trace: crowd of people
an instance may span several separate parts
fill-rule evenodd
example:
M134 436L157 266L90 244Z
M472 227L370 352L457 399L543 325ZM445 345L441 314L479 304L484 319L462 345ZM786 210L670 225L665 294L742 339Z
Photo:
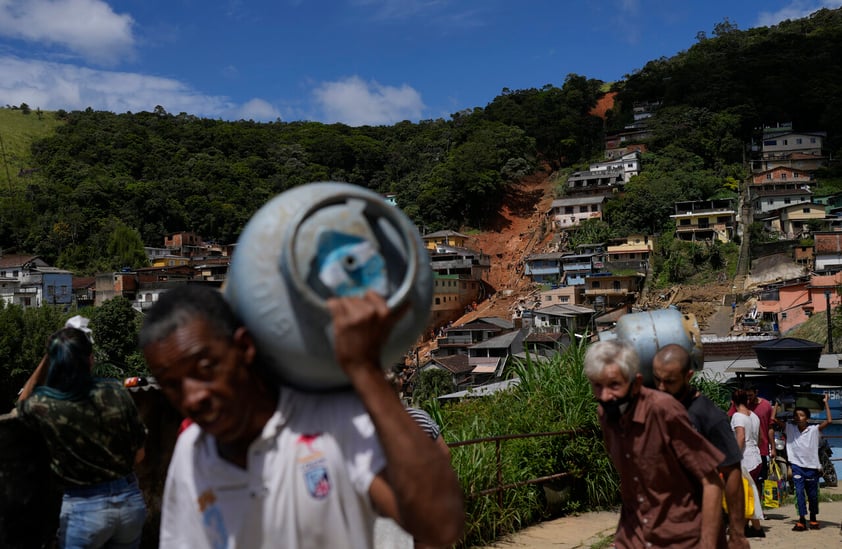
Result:
M652 362L653 388L644 387L639 358L631 344L616 339L591 344L585 356L585 371L599 406L599 417L608 453L620 474L622 509L614 541L615 547L749 547L748 537L765 537L761 496L770 458L775 458L774 427L785 429L787 454L792 470L798 516L794 531L818 529L819 432L832 422L827 395L824 399L825 419L819 424L809 424L810 408L795 407L793 422L783 422L770 402L758 396L755 387L748 385L733 392L731 409L725 413L689 383L694 374L689 353L681 345L670 344L659 349ZM747 513L747 497L753 498L752 513ZM721 518L727 509L727 521Z
M410 547L445 546L458 542L466 524L462 490L437 424L425 413L405 407L380 365L380 351L402 311L392 311L378 294L328 299L336 360L352 384L347 391L304 392L278 382L263 367L252 335L218 290L189 284L162 294L145 315L139 338L140 348L164 395L188 421L176 442L164 487L159 542L162 548L205 547L374 547L376 521L402 532ZM632 344L614 339L590 344L583 366L596 402L605 445L620 478L622 504L614 547L749 547L748 537L764 537L762 504L756 499L753 515L745 516L746 485L757 499L776 451L772 443L776 425L785 431L799 514L794 531L818 528L819 432L830 423L830 411L825 397L826 420L811 425L809 408L795 408L793 422L778 425L774 408L750 386L734 391L732 409L726 413L691 385L693 373L689 352L679 345L665 345L651 363L654 387L644 387L639 358ZM16 410L21 419L42 434L52 457L51 466L63 488L58 547L139 547L147 510L133 469L144 457L146 430L131 398L120 382L92 377L93 339L82 318L50 336L44 357L22 390Z

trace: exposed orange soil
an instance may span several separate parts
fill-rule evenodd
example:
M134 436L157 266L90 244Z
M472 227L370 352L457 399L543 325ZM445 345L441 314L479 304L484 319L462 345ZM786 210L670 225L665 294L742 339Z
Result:
M455 324L468 321L479 316L497 316L511 319L511 308L519 298L532 290L532 283L523 274L523 267L526 257L533 253L544 252L552 237L547 217L553 198L549 168L537 172L510 187L501 210L486 230L473 236L471 246L490 256L492 265L486 280L493 290L493 295L478 305L477 310L458 320Z

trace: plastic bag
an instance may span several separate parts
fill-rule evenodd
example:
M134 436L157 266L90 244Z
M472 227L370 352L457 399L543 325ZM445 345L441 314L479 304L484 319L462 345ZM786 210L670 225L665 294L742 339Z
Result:
M754 518L755 510L755 484L751 478L743 473L742 478L744 494L744 514L746 519ZM727 503L723 492L722 505L726 513L728 512Z
M784 493L782 475L780 468L775 460L771 460L769 464L769 468L767 477L763 484L763 506L767 508L777 508L782 504Z

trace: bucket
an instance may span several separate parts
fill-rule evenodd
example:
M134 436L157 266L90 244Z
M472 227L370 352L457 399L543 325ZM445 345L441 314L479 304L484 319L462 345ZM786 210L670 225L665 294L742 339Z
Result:
M402 211L386 202L379 194L355 185L333 182L319 182L299 186L277 195L256 212L246 225L237 243L224 293L229 302L252 333L262 360L284 383L305 390L332 390L349 386L350 382L334 358L331 318L325 302L331 297L360 295L370 289L382 294L392 311L409 302L409 310L394 327L381 353L381 363L385 369L401 360L427 326L431 308L433 280L429 257L416 227Z
M643 376L644 385L653 387L652 364L655 354L663 347L670 344L679 344L690 354L693 369L701 371L704 365L700 331L694 315L684 314L676 308L669 307L664 309L626 314L619 318L614 329L599 332L599 340L621 339L629 343L635 348L640 361L640 372Z

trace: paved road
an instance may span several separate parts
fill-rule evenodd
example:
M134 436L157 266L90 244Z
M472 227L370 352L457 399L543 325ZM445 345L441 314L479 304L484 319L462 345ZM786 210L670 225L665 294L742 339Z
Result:
M537 549L565 549L582 548L586 549L606 540L614 532L619 515L615 512L593 512L547 521L524 530L489 547L496 549L528 548ZM821 530L810 530L803 532L793 532L791 529L795 523L796 514L793 503L777 509L769 509L765 510L766 520L761 522L767 538L753 538L749 540L752 546L765 549L815 549L839 546L842 541L842 532L839 525L842 520L842 501L820 502L819 520L822 526ZM842 494L842 487L822 488L822 493L835 494Z

